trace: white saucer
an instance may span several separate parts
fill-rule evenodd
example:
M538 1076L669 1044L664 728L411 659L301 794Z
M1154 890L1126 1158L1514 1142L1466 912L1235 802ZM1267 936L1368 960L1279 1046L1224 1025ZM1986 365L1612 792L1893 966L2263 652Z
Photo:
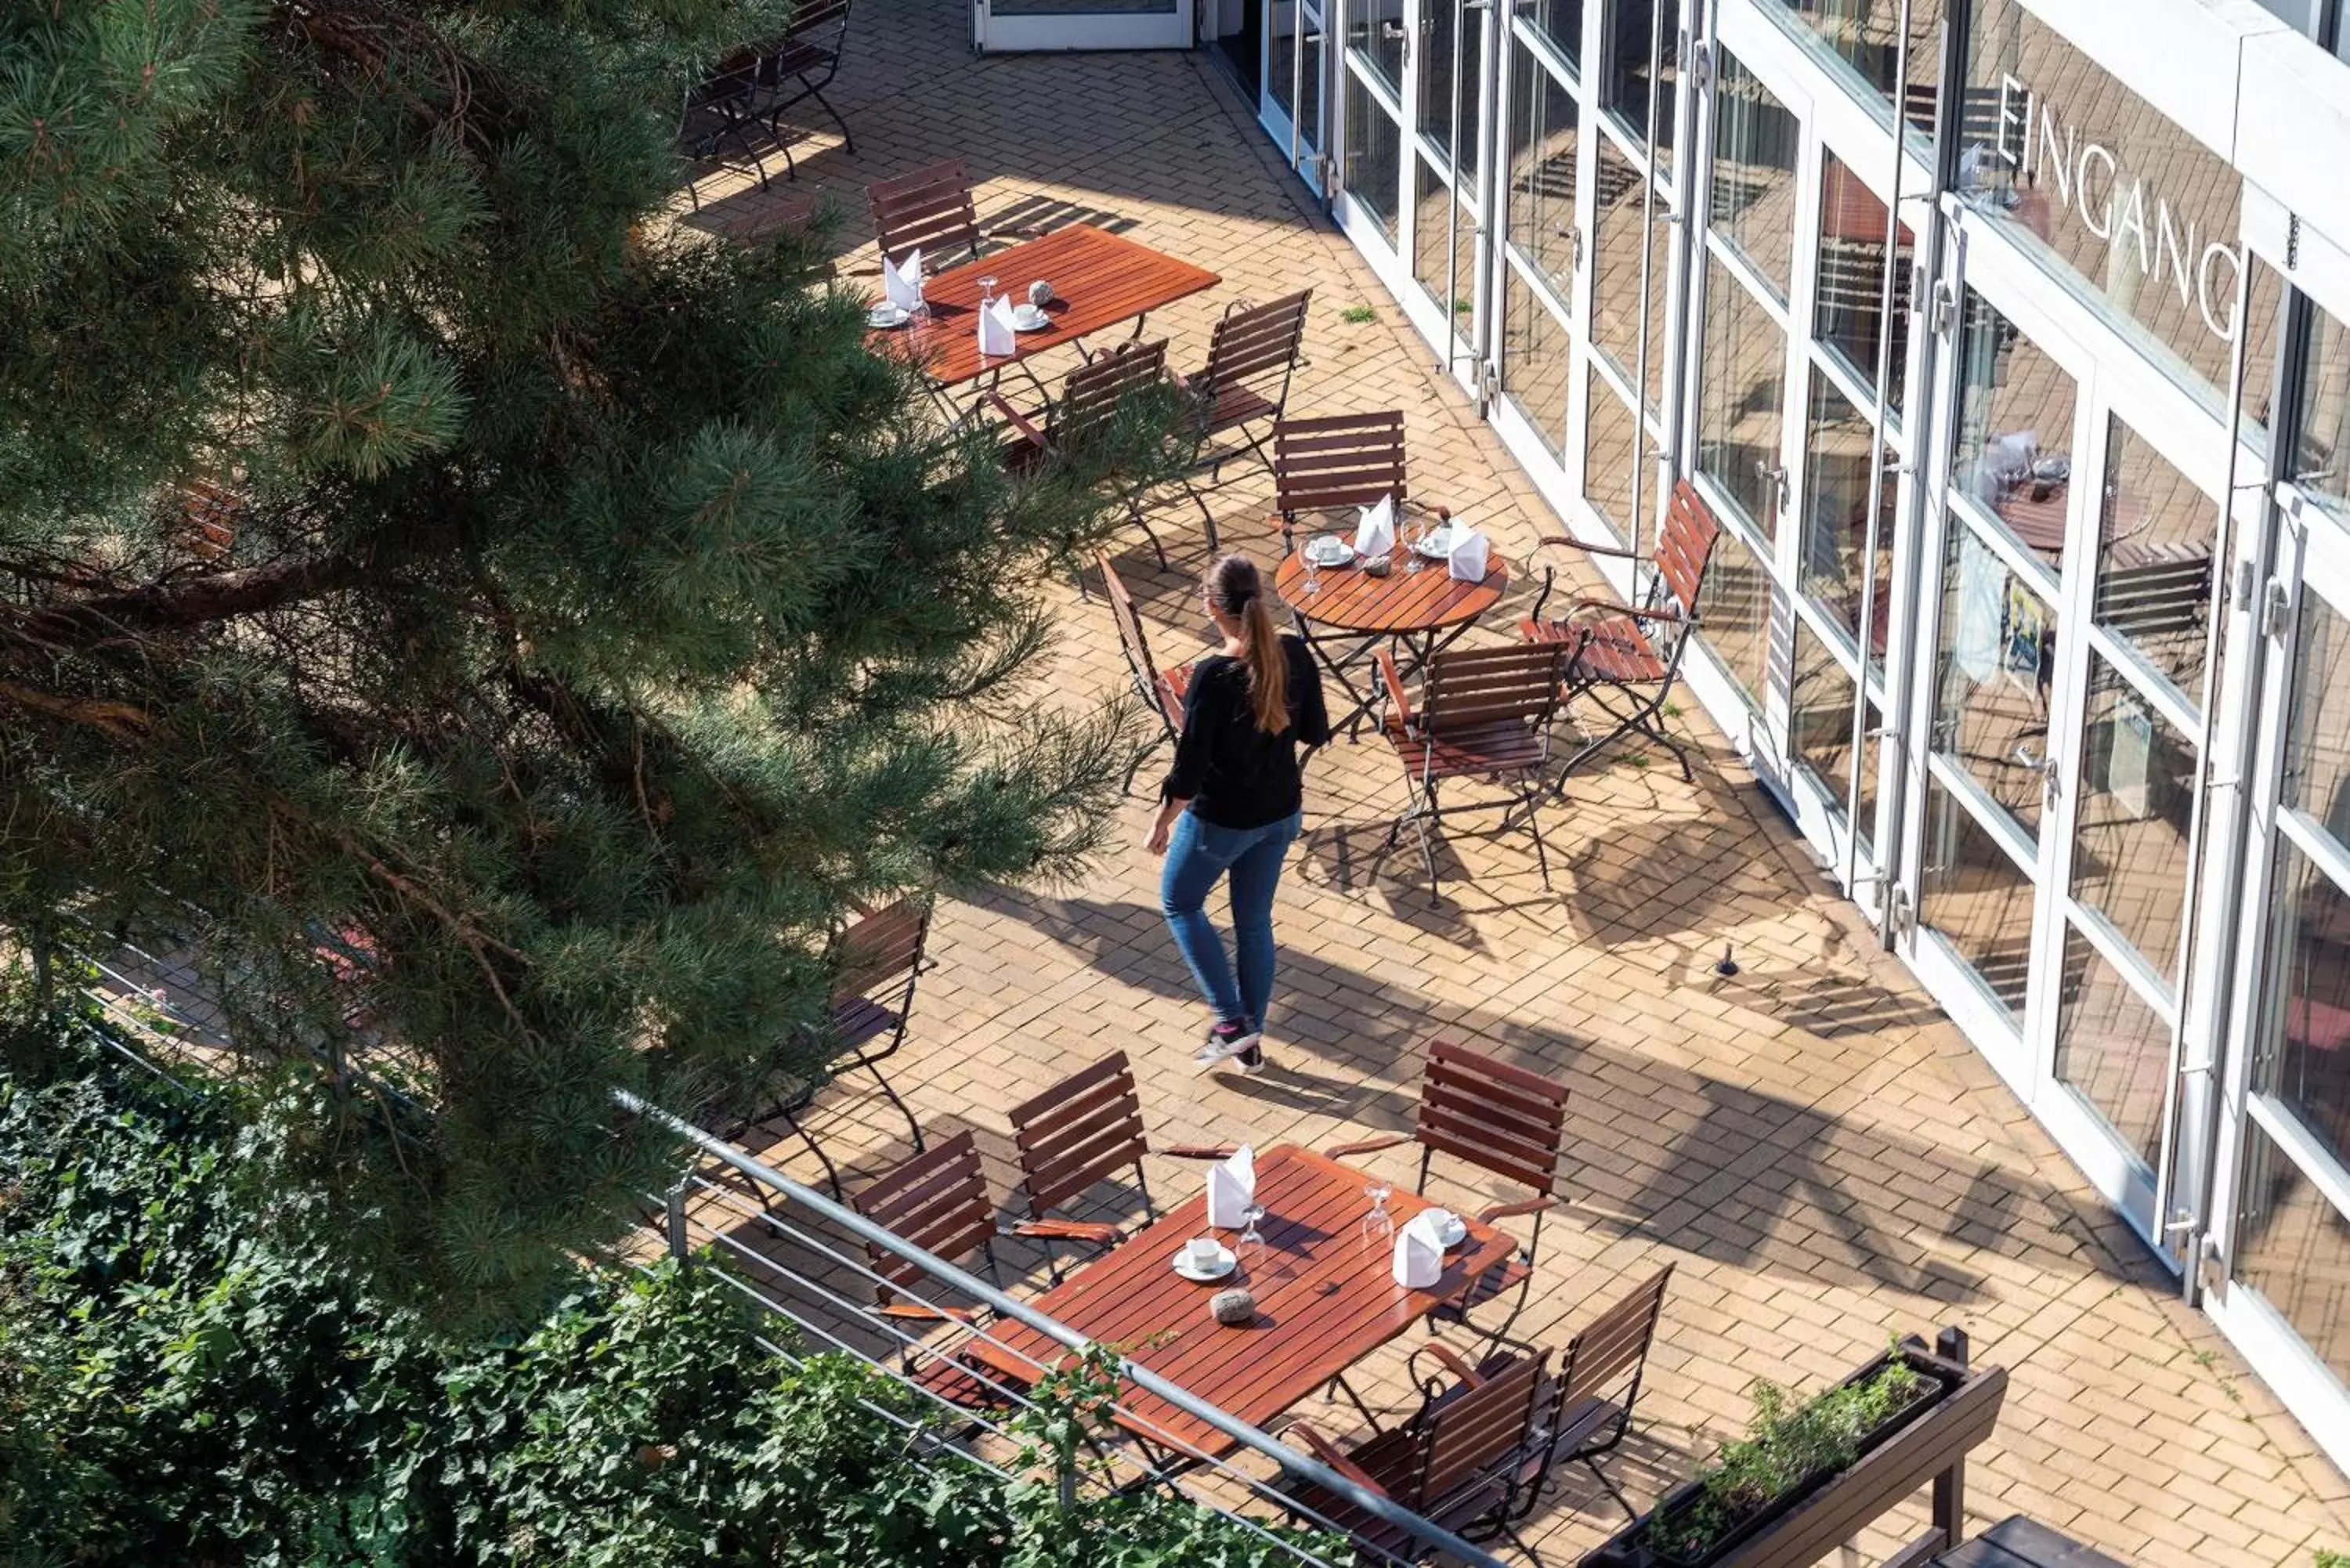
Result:
M1467 1237L1468 1230L1466 1222L1459 1215L1448 1215L1446 1223L1440 1228L1440 1239L1443 1247L1449 1250L1460 1244Z
M1020 331L1035 331L1048 328L1052 324L1052 319L1045 310L1033 305L1024 305L1015 307L1013 314L1014 328Z
M1226 1277L1233 1272L1237 1264L1236 1255L1232 1249L1219 1245L1218 1262L1206 1270L1195 1270L1189 1262L1188 1247L1178 1251L1173 1261L1174 1271L1180 1276L1195 1282L1210 1282Z
M1434 533L1414 544L1412 549L1425 559L1440 560L1448 559L1453 544L1452 531L1449 525L1442 531Z
M1351 544L1336 535L1323 535L1310 540L1305 547L1304 559L1320 568L1345 567L1356 559L1356 552Z
M867 320L870 327L885 330L904 327L911 318L911 313L904 307L887 302L871 306L868 313Z

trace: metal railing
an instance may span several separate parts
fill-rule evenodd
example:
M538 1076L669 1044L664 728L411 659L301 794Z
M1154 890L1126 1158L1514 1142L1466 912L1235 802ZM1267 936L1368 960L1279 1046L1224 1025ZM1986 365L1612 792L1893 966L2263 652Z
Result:
M661 1251L711 1269L750 1303L794 1329L762 1345L795 1365L808 1352L847 1355L910 1394L924 1420L871 1401L868 1410L908 1431L931 1463L978 1465L1009 1478L1035 1445L1022 1429L1023 1416L1040 1410L1032 1386L1054 1368L996 1337L995 1325L1018 1325L1078 1355L1110 1355L1121 1387L1137 1390L1230 1441L1231 1451L1205 1452L1118 1397L1107 1407L1130 1440L1097 1440L1081 1471L1055 1478L1067 1494L1155 1488L1216 1512L1306 1568L1344 1568L1362 1561L1406 1565L1438 1552L1470 1568L1505 1568L1501 1559L1024 1303L992 1282L933 1254L672 1113L619 1088L611 1096L624 1110L658 1123L698 1153L694 1167L670 1193L650 1196L650 1241ZM82 990L127 1039L106 1033L113 1049L168 1078L215 1079L234 1072L232 1020L194 962L122 946L104 958L71 953L88 972ZM1354 1538L1334 1562L1295 1537L1295 1530L1352 1534L1301 1499L1305 1488L1357 1511L1354 1524L1393 1532L1389 1546ZM912 1268L920 1279L876 1269L868 1247ZM928 1310L938 1324L880 1310L885 1296L899 1306ZM974 1341L989 1341L985 1359L968 1354ZM1025 1367L1034 1377L1006 1376L1004 1365ZM735 1179L712 1179L713 1160ZM978 1399L950 1397L954 1384Z
M1058 1477L1066 1489L1162 1488L1261 1533L1302 1563L1338 1567L1362 1560L1403 1564L1440 1552L1470 1568L1504 1568L1489 1552L1019 1300L990 1281L927 1251L668 1111L616 1089L615 1101L633 1113L653 1119L742 1179L743 1187L695 1172L660 1199L654 1225L660 1245L673 1256L699 1255L754 1303L795 1327L804 1345L854 1356L938 1410L941 1430L961 1439L946 1444L970 1460L1002 1468L993 1455L1020 1447L1015 1422L1033 1405L1027 1383L996 1369L1024 1364L1040 1377L1053 1369L994 1334L994 1324L1017 1324L1079 1355L1113 1354L1120 1382L1229 1439L1231 1455L1203 1452L1120 1397L1109 1412L1135 1440L1100 1443L1084 1477ZM1390 1550L1357 1539L1338 1564L1284 1537L1275 1526L1347 1533L1296 1495L1302 1487L1339 1500L1393 1532L1400 1544ZM885 1276L866 1256L868 1246L907 1264L920 1277L909 1281L900 1270ZM882 1298L939 1315L947 1327L883 1313ZM985 1391L976 1408L941 1391L941 1382Z

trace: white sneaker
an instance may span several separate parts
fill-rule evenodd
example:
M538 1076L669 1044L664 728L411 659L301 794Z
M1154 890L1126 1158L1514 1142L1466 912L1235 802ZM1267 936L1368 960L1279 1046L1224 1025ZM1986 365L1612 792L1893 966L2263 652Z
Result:
M1257 1049L1262 1033L1243 1024L1229 1028L1220 1023L1210 1030L1201 1047L1195 1054L1193 1059L1195 1071L1203 1071L1246 1054L1254 1054L1262 1065L1262 1052ZM1243 1059L1243 1070L1253 1070Z

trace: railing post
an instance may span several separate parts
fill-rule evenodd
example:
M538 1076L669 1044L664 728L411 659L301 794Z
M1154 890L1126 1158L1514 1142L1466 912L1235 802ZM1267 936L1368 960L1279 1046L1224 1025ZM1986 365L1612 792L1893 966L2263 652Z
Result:
M1942 1550L1953 1549L1963 1543L1965 1528L1965 1450L1961 1450L1949 1468L1936 1476L1932 1485L1932 1523L1942 1541ZM1964 1329L1954 1324L1943 1327L1937 1335L1936 1349L1939 1357L1961 1366L1968 1366L1970 1341Z
M689 1258L691 1251L686 1203L687 1184L681 1180L671 1189L666 1199L667 1233L669 1250L671 1257L681 1262Z

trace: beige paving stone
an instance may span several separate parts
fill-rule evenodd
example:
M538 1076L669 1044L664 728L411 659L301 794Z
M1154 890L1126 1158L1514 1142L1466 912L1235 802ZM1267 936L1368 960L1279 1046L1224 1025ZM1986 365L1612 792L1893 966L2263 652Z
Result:
M1523 1331L1556 1345L1617 1290L1664 1261L1677 1268L1638 1429L1616 1472L1642 1503L1688 1475L1743 1423L1756 1376L1815 1386L1904 1333L1958 1324L2014 1381L2001 1431L1979 1454L1967 1501L1975 1527L2023 1511L2138 1563L2304 1568L2318 1545L2350 1546L2345 1481L2147 1257L1810 863L1723 742L1688 706L1698 777L1626 763L1579 776L1545 816L1555 888L1546 892L1524 844L1453 836L1439 852L1446 880L1432 900L1413 855L1378 853L1402 794L1392 755L1374 738L1336 744L1311 767L1306 829L1276 909L1284 964L1265 1075L1192 1077L1187 1057L1204 1020L1158 914L1156 861L1140 847L1160 754L1145 766L1100 865L1075 886L973 896L942 908L910 1041L889 1075L927 1126L973 1129L995 1189L1015 1211L1009 1107L1112 1048L1133 1058L1154 1141L1331 1141L1409 1126L1424 1041L1436 1034L1474 1043L1570 1083L1572 1151ZM685 223L719 237L752 238L809 194L835 211L843 286L875 289L862 202L867 183L949 156L970 165L983 216L1100 221L1222 274L1222 286L1150 317L1178 366L1199 362L1213 318L1233 301L1315 289L1294 409L1404 410L1416 491L1471 515L1523 569L1486 636L1502 637L1540 586L1525 553L1555 522L1349 247L1305 197L1205 57L1174 54L972 58L954 0L901 0L861 12L834 97L858 134L854 157L828 132L797 144L798 180L712 177ZM1154 511L1172 569L1128 535L1116 553L1168 659L1203 649L1193 586L1209 556L1197 514L1177 495ZM906 1154L904 1126L855 1078L827 1088L808 1125L855 1179ZM1104 609L1058 583L1045 589L1063 628L1050 680L1072 702L1116 694L1124 670ZM1527 1530L1547 1562L1568 1562L1621 1522L1597 1489L1569 1477ZM1272 560L1263 476L1242 471L1212 501L1224 542ZM1190 1190L1198 1168L1153 1158L1149 1174L1160 1196ZM806 1179L816 1163L788 1141L767 1152ZM1364 1380L1404 1397L1399 1367L1378 1363ZM1742 966L1733 980L1711 971L1726 943ZM1397 1179L1411 1168L1399 1152L1367 1163Z

